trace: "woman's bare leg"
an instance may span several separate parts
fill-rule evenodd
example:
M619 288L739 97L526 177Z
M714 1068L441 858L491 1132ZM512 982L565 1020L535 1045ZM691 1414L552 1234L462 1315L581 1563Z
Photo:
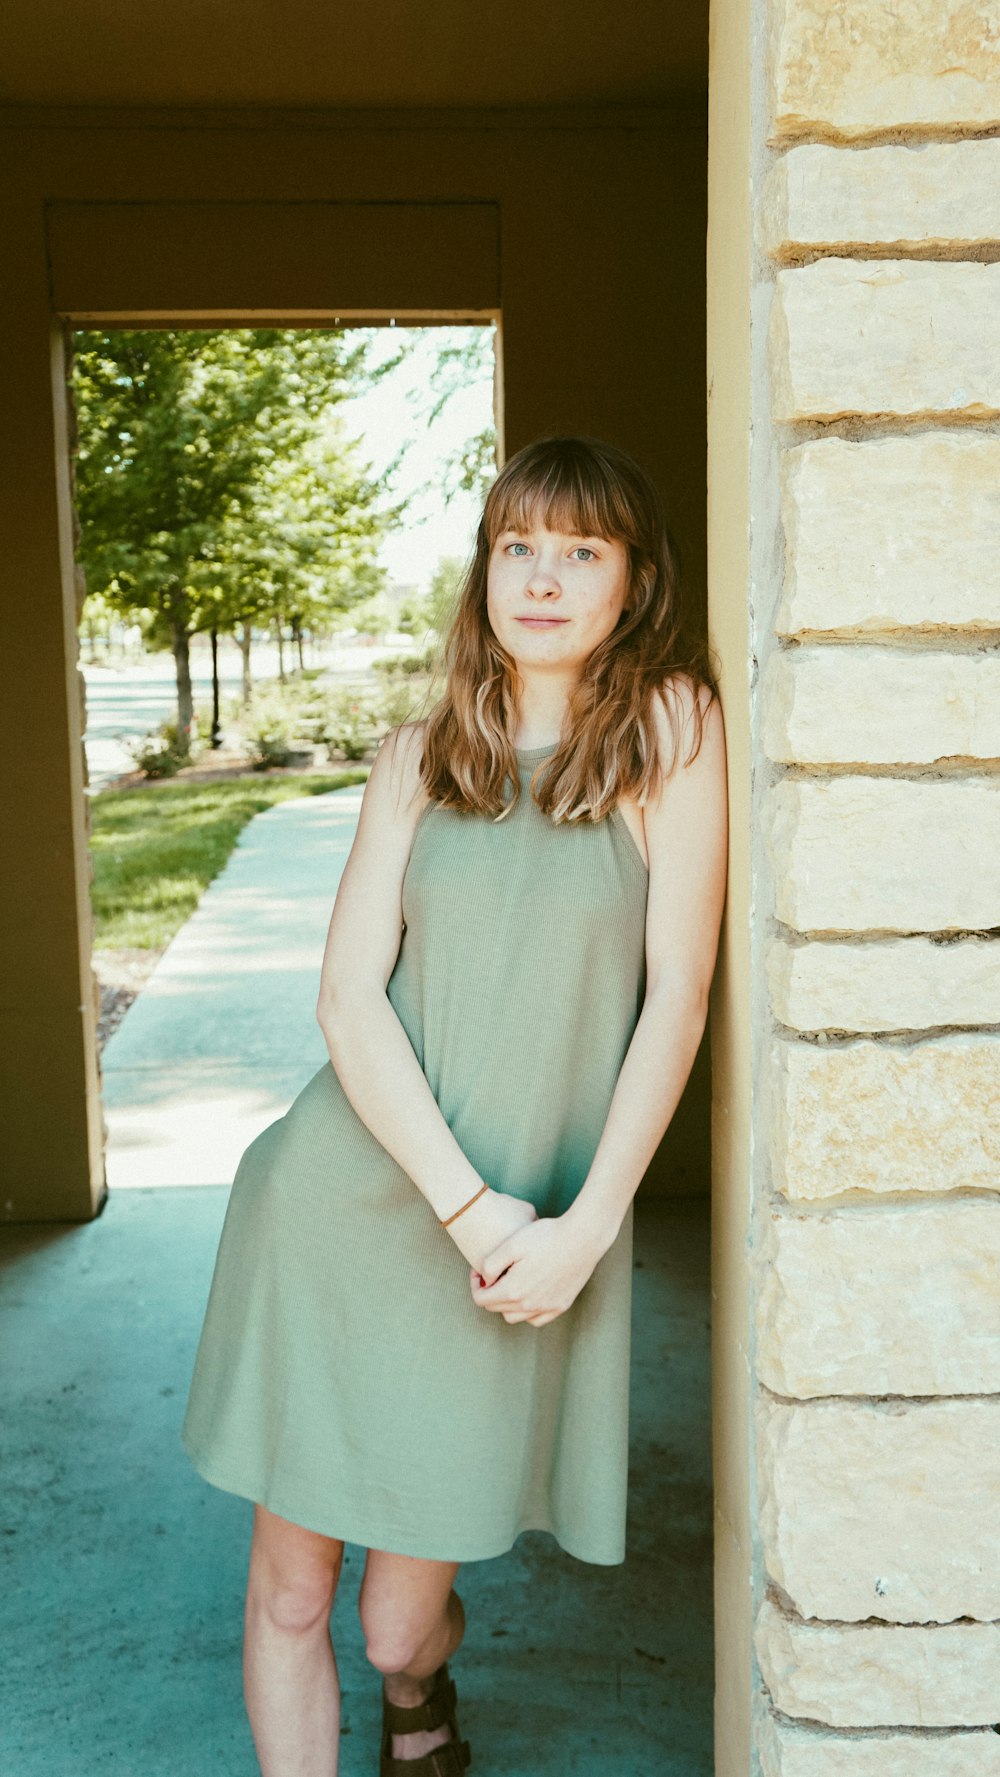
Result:
M328 1625L343 1559L343 1542L302 1528L256 1505L247 1584L243 1670L246 1704L262 1777L337 1777L340 1715L340 1682Z
M359 1596L359 1607L369 1661L383 1674L385 1696L404 1708L420 1704L430 1692L432 1675L456 1650L464 1635L465 1619L462 1601L452 1587L460 1563L436 1561L369 1550ZM452 1737L445 1723L440 1728L392 1736L392 1756L405 1759L421 1757Z

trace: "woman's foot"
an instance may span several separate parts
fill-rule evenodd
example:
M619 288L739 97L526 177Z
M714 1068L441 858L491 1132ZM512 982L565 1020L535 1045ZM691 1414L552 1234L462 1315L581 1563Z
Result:
M391 1757L401 1759L414 1759L424 1756L453 1737L448 1722L438 1727L406 1733L391 1733ZM391 1674L383 1678L383 1692L388 1701L406 1708L418 1706L430 1695L437 1681L437 1674L417 1679Z
M446 1719L437 1726L404 1732L392 1731L389 1735L389 1756L402 1761L424 1758L435 1749L455 1739L450 1722ZM436 1673L425 1678L416 1679L398 1674L386 1675L383 1679L383 1696L389 1703L405 1709L418 1707L428 1699L438 1686L450 1683L443 1668L439 1668Z

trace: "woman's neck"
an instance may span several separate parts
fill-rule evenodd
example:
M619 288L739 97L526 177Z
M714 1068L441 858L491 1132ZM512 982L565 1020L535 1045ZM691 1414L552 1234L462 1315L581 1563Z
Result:
M538 682L524 681L518 702L514 738L516 748L526 750L557 744L561 737L567 711L571 686L561 681L553 682Z

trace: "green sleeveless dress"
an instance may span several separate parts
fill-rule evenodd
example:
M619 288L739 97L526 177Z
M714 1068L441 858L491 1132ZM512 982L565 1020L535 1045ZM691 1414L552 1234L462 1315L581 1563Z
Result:
M630 1205L616 1239L569 1310L540 1329L475 1306L466 1261L422 1194L353 1110L329 1061L242 1154L228 1201L181 1437L203 1478L309 1529L363 1546L421 1557L460 1561L499 1556L527 1529L545 1529L580 1560L612 1565L625 1559L633 1212ZM519 749L520 800L501 821L427 805L418 822L402 888L403 938L387 992L447 1122L472 1164L492 1186L531 1200L542 1217L565 1211L585 1181L644 997L647 869L619 808L600 822L553 823L529 797L530 774L554 748Z

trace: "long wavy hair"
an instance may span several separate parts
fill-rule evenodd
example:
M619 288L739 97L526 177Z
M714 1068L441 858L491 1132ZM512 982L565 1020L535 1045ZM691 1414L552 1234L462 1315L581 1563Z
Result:
M603 818L623 796L645 803L659 789L662 773L652 700L660 696L669 716L674 745L667 773L674 771L680 751L683 711L675 689L682 675L694 691L691 757L699 750L702 728L700 686L719 694L707 645L686 622L678 550L653 481L633 458L614 445L586 436L546 436L520 450L503 466L487 495L472 554L457 593L439 651L438 670L446 673L446 688L424 721L421 777L431 799L445 807L503 817L519 798L520 782L513 740L521 683L516 663L494 634L487 615L487 570L494 541L506 529L527 530L533 523L568 534L622 540L628 555L628 590L617 626L591 653L570 696L560 743L530 776L529 794L554 821Z

